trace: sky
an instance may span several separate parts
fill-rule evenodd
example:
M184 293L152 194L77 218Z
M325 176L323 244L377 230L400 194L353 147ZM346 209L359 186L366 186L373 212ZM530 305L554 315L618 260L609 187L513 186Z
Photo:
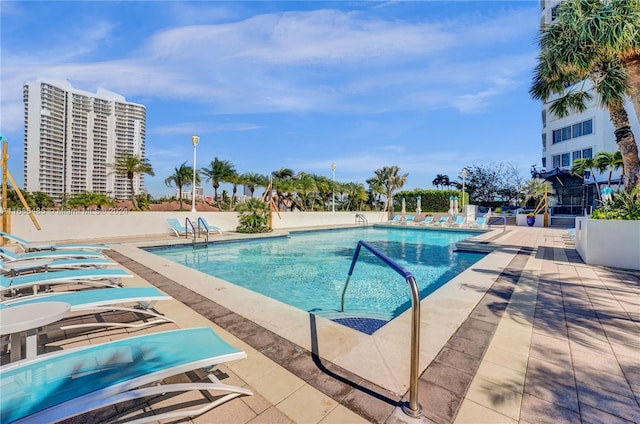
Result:
M512 164L527 179L532 164L539 164L541 153L541 105L528 95L536 60L540 7L538 1L259 1L42 1L0 1L0 130L9 142L9 170L20 186L23 178L24 105L22 98L23 83L40 77L69 81L74 88L94 93L101 87L147 107L146 154L156 174L144 177L147 189L155 198L176 193L163 182L184 162L193 167L192 134L201 137L196 150L196 168L207 167L214 158L231 161L238 173L253 172L266 175L283 167L333 178L331 164L335 164L335 181L366 183L376 169L394 165L409 176L403 189L431 189L437 173L459 182L461 168L472 165ZM205 194L214 194L211 185L204 182Z

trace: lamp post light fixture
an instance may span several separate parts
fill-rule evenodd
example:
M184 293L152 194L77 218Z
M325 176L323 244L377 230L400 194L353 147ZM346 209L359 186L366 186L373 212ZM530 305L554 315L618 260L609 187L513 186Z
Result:
M193 170L192 193L192 208L191 212L195 213L196 211L195 201L196 195L196 148L198 144L200 139L197 135L192 135L191 139L194 150L193 165Z
M332 179L333 183L332 188L332 212L335 212L335 175L336 165L334 164L331 165L332 175Z
M461 171L462 181L462 201L461 203L462 207L462 211L464 214L464 210L465 192L465 181L467 173L466 169L464 169Z

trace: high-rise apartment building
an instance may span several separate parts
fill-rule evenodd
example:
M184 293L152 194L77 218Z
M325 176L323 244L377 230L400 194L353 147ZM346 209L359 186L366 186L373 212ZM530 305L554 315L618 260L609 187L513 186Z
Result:
M613 125L610 119L608 110L599 106L598 94L594 93L593 99L584 112L571 114L562 118L556 116L548 109L559 96L554 96L542 105L542 147L541 168L537 169L536 175L547 179L553 183L558 195L558 204L554 209L559 213L580 214L587 206L595 206L594 201L597 197L593 192L596 178L599 184L607 181L609 173L590 175L585 178L570 175L571 166L576 159L585 158L592 158L599 152L614 152L618 150ZM561 0L541 0L541 24L552 24L556 19ZM640 135L640 125L632 103L628 98L625 104L633 132L638 139ZM617 170L614 174L615 182L619 181L621 172ZM589 81L582 81L577 84L585 84L586 89L590 87Z
M25 111L24 154L24 187L29 192L41 191L59 201L66 195L71 195L87 191L107 194L116 198L126 198L131 196L127 177L115 174L108 164L113 164L120 155L127 153L144 157L145 151L146 109L143 105L127 102L123 96L99 88L95 94L74 89L69 82L40 79L24 83L23 92ZM138 194L144 190L143 175L135 175L134 188Z

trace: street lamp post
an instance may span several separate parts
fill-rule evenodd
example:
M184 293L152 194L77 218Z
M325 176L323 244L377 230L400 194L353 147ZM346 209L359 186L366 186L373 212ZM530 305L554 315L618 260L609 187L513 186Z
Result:
M462 212L464 215L464 211L465 191L465 181L467 173L465 168L461 171L462 181L462 203L461 201L462 208Z
M335 212L335 175L336 165L334 164L331 165L332 175L332 179L333 183L332 188L332 212Z
M191 138L192 144L194 149L193 166L193 170L192 193L192 208L191 212L195 213L196 211L195 201L196 195L196 148L198 144L200 139L197 135L193 135Z

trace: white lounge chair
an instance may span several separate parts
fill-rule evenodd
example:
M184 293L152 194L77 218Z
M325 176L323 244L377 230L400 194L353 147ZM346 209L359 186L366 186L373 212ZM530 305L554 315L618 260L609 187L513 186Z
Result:
M17 253L5 248L0 247L0 257L6 260L34 259L51 258L106 258L100 251L80 250L67 250L45 251L40 251L25 253Z
M83 268L99 268L116 265L116 263L107 258L93 258L51 259L42 258L40 259L23 259L4 261L0 260L1 275L17 275L30 272L42 272L52 270L63 270Z
M5 308L43 302L64 302L70 305L69 313L75 315L105 311L127 311L142 314L151 318L135 324L122 322L85 322L65 325L63 321L57 328L64 330L76 328L101 327L114 327L137 328L161 323L176 322L171 319L150 310L158 301L173 299L168 295L153 287L126 287L124 288L110 288L64 292L46 293L6 300L0 303L0 308ZM127 307L126 304L135 304L139 307Z
M121 286L119 279L133 276L121 269L81 269L79 270L71 270L28 274L9 277L4 276L0 276L0 294L32 288L34 295L38 292L40 286L48 286L54 284L79 284L91 286L99 286L112 287Z
M176 330L143 335L100 344L68 349L5 365L0 368L0 385L2 392L0 399L0 422L5 423L19 423L56 422L83 414L110 405L170 393L209 391L223 393L221 397L202 396L203 405L189 410L176 410L149 416L142 411L137 423L168 420L198 416L233 398L243 395L253 395L250 390L221 383L213 373L209 373L207 382L163 384L163 380L194 370L210 367L223 363L245 358L246 353L228 344L210 328L200 328ZM190 397L188 405L193 406L197 401Z
M0 236L1 236L18 244L23 248L25 252L47 250L105 250L110 248L108 246L101 244L60 244L54 243L32 242L12 234L0 231Z

